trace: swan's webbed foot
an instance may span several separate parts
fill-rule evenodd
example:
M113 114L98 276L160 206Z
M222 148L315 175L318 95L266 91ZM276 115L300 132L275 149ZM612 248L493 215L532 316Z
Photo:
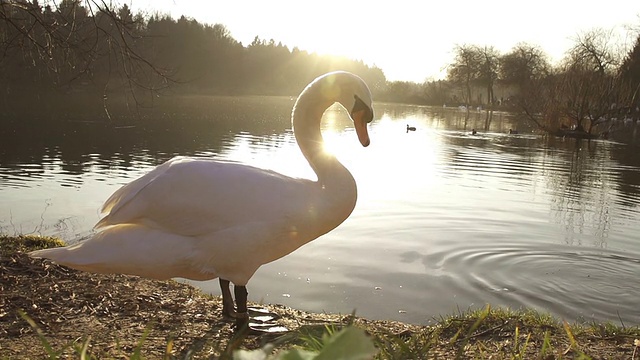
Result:
M226 319L235 319L238 317L238 313L237 313L234 308L228 309L223 308L222 313L223 318Z
M250 329L249 324L250 317L249 316L248 312L244 312L246 313L236 313L235 322L235 331L238 332L243 332L248 333Z
M222 316L227 319L235 319L235 328L237 332L246 332L249 328L249 321L250 319L247 306L247 299L248 293L245 286L234 285L234 292L237 311L236 310L230 289L230 281L225 279L220 278L219 281L222 294Z
M233 298L232 298L230 290L230 281L220 278L219 281L222 294L222 314L223 318L230 319L235 319L237 316L234 306Z
M248 293L245 286L234 285L234 292L237 311L236 316L236 331L241 332L249 332L249 320L250 320L248 311L247 302Z

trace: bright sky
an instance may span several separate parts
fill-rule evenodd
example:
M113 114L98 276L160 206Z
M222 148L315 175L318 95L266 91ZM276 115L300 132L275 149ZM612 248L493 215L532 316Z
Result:
M535 1L459 0L442 0L438 2L423 0L364 1L360 0L224 0L125 0L134 11L167 13L176 18L182 15L193 18L202 23L223 24L229 29L233 37L247 46L256 35L263 39L280 41L291 48L295 46L304 50L347 56L381 68L389 80L404 80L420 82L429 79L442 78L445 66L452 61L454 45L468 45L493 46L504 54L519 42L540 45L553 61L559 61L570 47L577 34L596 28L615 29L626 34L625 25L640 29L640 2L636 0L539 0Z

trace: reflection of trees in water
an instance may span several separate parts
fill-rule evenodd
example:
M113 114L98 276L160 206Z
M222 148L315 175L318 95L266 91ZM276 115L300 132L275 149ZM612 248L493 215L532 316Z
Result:
M169 103L163 103L141 115L142 119L136 127L118 127L99 122L56 122L48 126L42 124L34 125L26 120L12 125L0 146L0 165L15 176L43 176L46 171L60 171L67 175L80 175L94 171L127 170L141 160L147 164L159 164L176 155L195 155L199 153L218 153L240 133L250 133L249 141L252 146L281 146L282 142L274 142L267 138L273 134L280 134L290 127L291 99L255 97L239 98L190 97Z
M615 132L616 140L625 144L617 144L611 148L611 157L619 164L617 170L620 174L621 178L617 185L622 196L618 200L619 203L627 207L637 207L637 199L640 195L640 156L637 156L640 152L638 137L638 129L640 126L634 123L624 125L624 129Z
M628 206L620 203L620 198L629 197L620 191L625 180L614 156L614 150L620 151L621 146L610 142L598 141L583 141L554 139L544 140L539 138L513 137L504 135L487 138L477 138L473 136L450 136L446 138L448 144L445 156L451 170L508 173L510 177L531 179L534 188L541 187L550 197L550 221L564 229L566 244L606 247L612 227L620 216L625 216ZM626 169L637 174L640 163ZM636 191L634 198L639 198L637 193L640 186L630 186ZM629 153L629 147L621 147Z
M544 154L545 161L548 165L543 167L549 187L552 192L551 207L551 218L565 228L565 242L570 245L583 245L584 240L592 237L594 246L606 247L609 233L612 223L612 216L616 211L616 191L617 182L610 170L613 164L610 160L611 156L611 144L604 142L593 142L570 139L563 142L551 139L549 146Z

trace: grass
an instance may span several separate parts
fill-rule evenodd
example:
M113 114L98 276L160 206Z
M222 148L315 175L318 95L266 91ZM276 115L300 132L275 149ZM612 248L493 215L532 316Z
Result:
M442 318L434 325L404 338L382 334L376 337L376 344L380 350L377 359L405 359L414 358L417 353L425 358L462 359L633 359L640 345L640 328L619 327L612 324L571 324L555 319L550 315L530 310L514 311L506 309L494 309L488 306L481 310L470 311Z
M367 331L367 327L356 324L341 326L334 325L303 327L255 350L237 350L229 353L225 343L219 343L221 358L226 358L224 354L236 360L273 359L417 359L599 359L638 359L640 330L636 328L623 329L610 324L605 335L601 331L603 327L597 324L588 326L559 324L549 316L531 311L516 312L488 307L482 310L468 312L444 318L435 325L413 334L393 334L381 332L372 333ZM52 360L59 359L66 348L72 348L77 359L95 359L88 350L90 343L90 338L80 340L55 351L35 323L28 316L22 315L39 335L44 349ZM141 350L145 345L147 330L128 359L142 359ZM172 342L168 341L164 359L176 359L171 355ZM598 346L599 342L616 342L617 347ZM189 358L198 356L197 352L190 352ZM273 348L280 349L271 354Z
M20 252L25 252L48 248L54 247L65 246L65 242L55 237L28 235L9 236L0 234L0 256L8 256Z
M22 351L17 358L35 358L34 354L45 354L47 359L75 358L79 359L120 358L206 359L213 358L246 360L267 359L450 359L623 359L640 360L640 328L608 323L582 323L570 324L543 313L531 310L511 310L487 306L482 309L463 312L435 319L433 325L424 326L372 320L351 316L327 316L325 320L306 323L308 316L289 308L299 326L282 335L236 336L226 327L200 333L197 341L177 351L184 341L174 332L182 320L176 320L176 324L154 323L153 319L137 316L136 312L102 319L131 322L117 326L124 329L134 324L146 326L141 333L124 332L115 334L116 344L131 343L115 356L105 351L104 345L98 340L99 334L92 334L60 342L54 327L46 328L47 320L36 321L29 316L30 308L15 317L28 326L8 342L2 339L4 321L13 314L0 308L0 359L14 359L16 354L5 351L24 339L24 331L31 331L35 339L31 346L15 346ZM12 237L0 236L0 254L7 255L62 244L58 239L26 236ZM56 281L61 287L67 278L66 273L49 270L51 274L61 274L63 281ZM77 294L83 290L80 283L70 284ZM188 294L193 299L205 295L193 292ZM81 318L91 316L75 308ZM149 348L160 349L149 357ZM188 330L195 331L194 326L187 324ZM273 312L284 307L273 306ZM153 307L145 310L153 314ZM318 319L324 319L321 314L316 314ZM80 276L72 281L82 281Z

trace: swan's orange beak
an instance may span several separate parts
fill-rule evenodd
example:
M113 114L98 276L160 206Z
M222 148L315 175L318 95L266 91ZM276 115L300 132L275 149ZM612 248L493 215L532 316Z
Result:
M352 113L351 116L354 123L356 132L361 143L363 147L367 147L370 143L370 139L368 133L367 124L372 121L373 117L372 112L368 109L362 109Z

